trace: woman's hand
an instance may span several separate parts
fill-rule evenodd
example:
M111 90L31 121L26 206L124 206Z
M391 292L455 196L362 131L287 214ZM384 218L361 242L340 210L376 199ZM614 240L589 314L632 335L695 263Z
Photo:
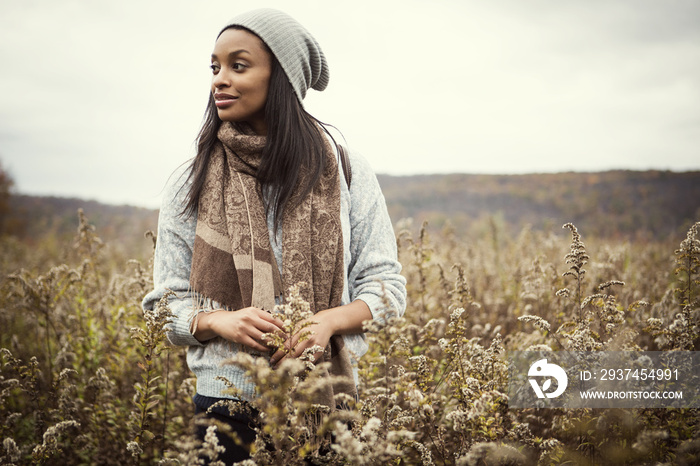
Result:
M302 355L305 349L317 345L324 349L329 343L331 336L362 332L362 322L373 319L369 308L363 300L356 300L351 303L319 312L307 320L316 323L304 329L313 333L305 340L298 343L298 334L285 344L288 348L296 345L295 352L285 355L284 349L279 349L271 356L271 362L274 367L278 366L281 361L288 357L297 358ZM323 349L314 354L314 362L317 362L323 353Z
M314 323L299 333L309 332L311 333L306 340L299 342L299 334L295 335L284 343L287 348L296 348L292 353L286 354L284 348L279 349L271 356L271 363L275 368L286 358L299 358L307 348L317 345L323 349L314 354L313 362L318 361L329 342L331 337L335 334L336 330L333 324L333 317L331 313L320 312L304 322L310 322Z
M221 310L210 312L200 312L197 316L193 334L199 341L205 341L218 336L230 341L241 344L261 352L271 351L263 338L263 333L272 333L282 328L283 323L266 311L253 307L249 307L232 312Z

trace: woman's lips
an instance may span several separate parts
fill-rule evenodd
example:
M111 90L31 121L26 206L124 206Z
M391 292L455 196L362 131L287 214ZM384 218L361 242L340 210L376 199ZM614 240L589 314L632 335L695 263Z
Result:
M215 94L214 96L215 100L215 104L217 108L225 108L231 105L236 101L237 97L232 96L227 94Z

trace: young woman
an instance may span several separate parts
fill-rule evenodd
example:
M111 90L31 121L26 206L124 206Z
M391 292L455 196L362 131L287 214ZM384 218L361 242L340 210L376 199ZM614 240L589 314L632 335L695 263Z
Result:
M280 329L282 323L270 313L276 304L282 303L291 286L303 282L302 293L314 313L313 336L288 357L296 357L314 344L327 349L315 356L331 362L331 373L356 381L333 386L332 390L356 394L357 371L354 359L368 350L362 330L363 321L382 318L386 300L399 315L405 311L405 280L400 274L394 233L376 177L365 160L356 153L339 148L320 122L305 111L302 102L308 89L324 90L329 81L329 68L320 46L304 27L283 12L263 8L234 17L218 34L211 57L212 84L204 123L198 137L198 152L186 172L170 177L160 212L154 268L154 290L144 298L143 307L150 310L169 289L177 293L169 305L176 317L168 328L171 344L188 346L187 363L197 378L196 412L205 412L220 399L229 398L218 375L230 380L248 400L255 398L255 388L236 366L220 364L238 351L252 352L278 366L285 353L267 346L262 334ZM216 407L208 415L228 422L245 442L251 442L255 435L247 418ZM227 443L229 459L244 458L248 452ZM345 177L340 151L347 151L351 177Z

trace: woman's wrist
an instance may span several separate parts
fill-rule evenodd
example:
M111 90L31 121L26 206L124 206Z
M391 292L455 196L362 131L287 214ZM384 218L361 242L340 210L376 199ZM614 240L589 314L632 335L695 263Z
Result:
M319 320L328 325L333 335L349 334L362 332L362 325L364 321L372 319L371 311L365 302L361 300L356 300L348 304L338 307L325 310L316 314L312 320Z
M338 321L339 312L340 308L331 308L318 312L309 320L317 322L321 325L327 326L329 330L331 335L339 334L340 328ZM314 325L309 329L314 330Z
M196 314L193 321L191 329L194 337L201 342L206 341L218 336L215 325L217 319L217 315L221 310L215 311L203 311Z

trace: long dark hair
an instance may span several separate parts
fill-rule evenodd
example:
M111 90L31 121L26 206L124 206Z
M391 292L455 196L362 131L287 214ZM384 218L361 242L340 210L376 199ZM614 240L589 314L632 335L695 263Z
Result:
M269 193L265 210L274 212L274 223L276 229L280 224L285 207L294 207L290 202L296 186L300 184L300 196L293 199L298 203L309 194L322 176L325 166L323 131L330 135L324 124L311 115L304 109L278 60L263 41L261 41L271 57L271 73L267 99L265 105L265 120L267 127L266 145L263 150L261 162L256 175L259 182ZM206 177L208 164L217 141L217 134L222 122L218 115L214 99L210 93L202 127L197 138L197 153L190 166L188 179L191 183L182 215L193 216L196 212ZM309 176L301 176L302 170ZM238 29L249 30L234 25Z

